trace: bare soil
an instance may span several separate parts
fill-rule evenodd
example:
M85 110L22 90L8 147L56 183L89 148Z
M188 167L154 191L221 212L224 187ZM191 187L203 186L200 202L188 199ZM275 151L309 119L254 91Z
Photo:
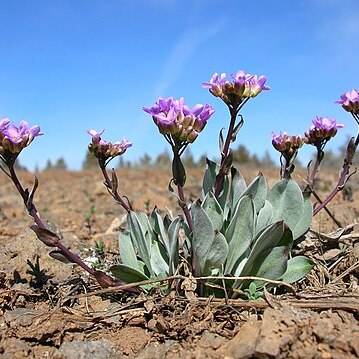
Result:
M1 358L255 358L359 358L359 229L355 224L359 222L359 194L354 176L352 180L353 195L352 201L344 200L341 194L328 206L343 228L341 230L323 210L315 219L306 239L295 248L296 252L310 257L317 264L307 277L295 285L295 293L284 290L266 294L264 299L252 301L238 300L220 300L213 298L195 298L191 292L182 297L172 292L166 297L159 294L134 296L118 291L104 292L96 283L78 268L64 264L51 258L47 247L42 244L28 228L31 222L15 189L5 175L0 175L0 352ZM89 261L93 260L96 243L105 242L103 266L118 259L118 230L125 225L125 211L113 201L103 185L100 173L91 170L79 172L51 171L37 174L41 184L34 199L42 217L55 225L62 234L64 243ZM170 173L153 170L137 171L120 171L118 172L120 193L129 196L135 209L150 210L156 205L163 212L169 212L174 216L181 214L175 197L167 191ZM195 169L188 174L186 194L188 200L193 200L200 195L202 172ZM46 268L47 282L40 287L27 272L28 268L27 259L34 263L37 254L42 268ZM323 197L330 191L337 178L336 173L324 173L325 181L318 183L318 192ZM31 189L34 176L22 172L21 180ZM266 176L270 187L278 177L277 171L267 171ZM255 170L245 170L244 175L249 180L257 174ZM299 174L296 180L304 185L304 174ZM86 220L92 206L94 213Z

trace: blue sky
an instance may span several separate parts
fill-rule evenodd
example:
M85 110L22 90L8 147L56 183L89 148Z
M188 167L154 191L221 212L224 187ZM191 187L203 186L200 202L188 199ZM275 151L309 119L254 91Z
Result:
M162 139L148 114L142 111L143 106L149 107L161 96L184 97L187 104L191 107L198 103L210 103L217 111L209 121L206 128L191 147L192 153L197 157L204 153L211 157L218 156L218 131L228 123L228 114L222 102L200 86L201 82L208 81L214 72L234 73L238 70L269 77L267 83L271 88L248 103L243 110L245 125L238 137L239 142L261 156L267 148L275 158L270 142L270 132L284 130L291 133L303 133L316 115L333 117L346 125L331 144L332 149L343 144L347 136L355 134L356 126L352 118L333 102L344 92L359 86L359 49L357 45L359 36L359 1L355 0L159 0L0 0L0 117L7 117L16 122L23 120L40 125L45 135L36 139L21 155L21 162L29 168L43 167L48 159L54 160L63 156L71 169L80 169L90 137L85 132L87 128L106 129L104 137L111 142L126 136L135 145L125 153L126 160L136 160L145 153L155 156L167 148L167 143ZM304 162L311 156L312 148L302 150L300 157Z

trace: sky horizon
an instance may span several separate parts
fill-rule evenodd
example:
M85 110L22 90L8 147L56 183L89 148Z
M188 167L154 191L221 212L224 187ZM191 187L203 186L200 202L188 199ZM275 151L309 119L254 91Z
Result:
M267 0L247 2L239 0L135 0L131 1L99 0L8 1L0 0L0 39L3 51L0 61L0 118L7 117L18 124L22 119L40 126L44 136L39 137L20 155L20 163L30 169L43 168L48 160L54 162L62 156L71 170L81 169L90 138L86 129L104 130L104 139L113 142L125 137L134 144L124 155L124 160L135 161L146 153L153 158L168 149L168 145L159 133L151 118L141 108L152 106L159 96L183 98L191 108L198 103L209 103L216 110L205 129L191 146L191 151L196 159L205 153L211 158L218 157L218 131L227 126L229 118L225 105L201 86L201 82L208 81L215 72L230 74L240 70L253 74L267 75L267 83L271 88L248 102L242 112L245 122L234 146L242 144L261 157L267 149L275 160L280 157L271 146L271 132L285 131L292 134L304 134L315 115L334 118L345 126L327 146L333 150L343 145L348 137L356 135L357 127L352 117L333 102L343 93L359 86L359 68L355 65L359 56L359 49L356 45L359 34L359 2L355 0L340 1L336 0L301 0L295 1ZM305 147L298 156L303 163L309 160L315 148Z

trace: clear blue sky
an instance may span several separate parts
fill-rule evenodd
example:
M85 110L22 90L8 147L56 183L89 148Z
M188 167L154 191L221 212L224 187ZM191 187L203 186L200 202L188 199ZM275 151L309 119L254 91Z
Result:
M248 103L244 109L245 125L237 140L261 156L267 148L277 157L270 143L270 132L284 130L291 133L303 133L316 115L333 117L347 126L332 143L332 148L343 144L345 138L356 131L356 126L350 116L333 103L343 92L359 86L359 0L353 0L123 0L0 0L0 117L9 117L14 121L26 120L32 124L39 124L45 134L37 139L21 156L21 162L29 168L43 167L48 159L55 160L62 155L71 169L80 169L90 137L85 132L87 128L106 129L105 138L112 142L124 136L135 144L125 155L127 160L136 160L145 153L154 156L168 147L149 116L141 110L143 106L151 106L159 96L184 97L187 104L192 107L197 103L209 103L218 111L209 121L205 130L191 147L192 153L197 157L206 152L211 158L218 155L217 136L219 129L227 126L228 116L223 103L200 86L201 82L208 81L214 72L225 72L229 74L241 69L252 74L266 74L270 89ZM310 157L311 150L307 148L300 157L305 160Z

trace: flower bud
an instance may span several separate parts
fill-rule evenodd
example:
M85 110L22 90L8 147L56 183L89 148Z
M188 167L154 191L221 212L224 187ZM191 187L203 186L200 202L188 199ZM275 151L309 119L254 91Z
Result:
M303 144L303 140L301 136L299 135L289 135L285 132L280 132L279 136L273 133L272 134L272 144L275 149L281 153L284 157L288 159L294 156L298 150Z

